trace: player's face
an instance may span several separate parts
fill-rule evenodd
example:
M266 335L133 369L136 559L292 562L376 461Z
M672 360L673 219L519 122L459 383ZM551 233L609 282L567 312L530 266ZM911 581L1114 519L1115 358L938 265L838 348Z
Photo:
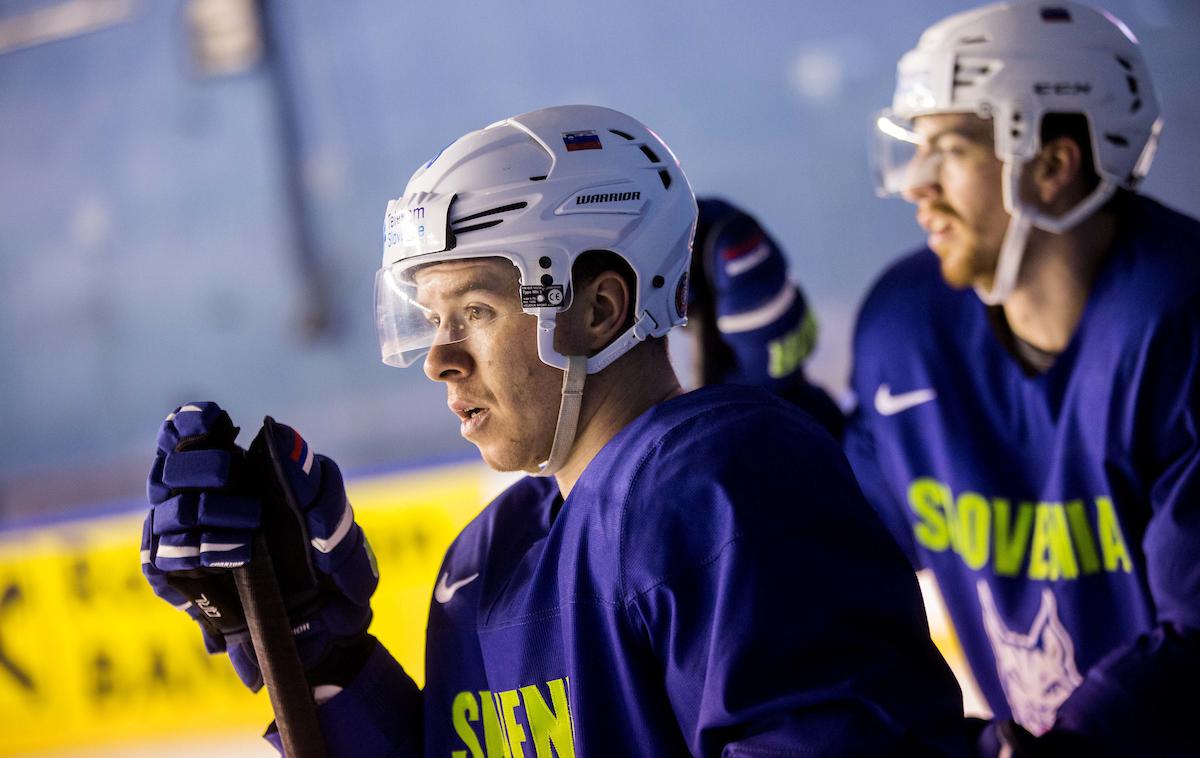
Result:
M915 121L916 131L924 138L914 162L915 185L905 192L905 198L917 205L917 221L928 234L928 246L939 256L943 278L953 287L979 286L990 290L997 260L1009 219L1003 205L1001 190L1002 162L995 156L991 121L967 114L939 114L919 117Z
M536 318L520 311L518 270L508 261L500 258L482 258L433 264L416 272L417 298L438 324L475 323L477 327L467 327L468 336L460 341L432 346L423 365L429 378L446 383L449 409L460 419L460 434L478 447L486 463L498 471L534 471L548 457L556 423L563 373L539 360L536 347Z

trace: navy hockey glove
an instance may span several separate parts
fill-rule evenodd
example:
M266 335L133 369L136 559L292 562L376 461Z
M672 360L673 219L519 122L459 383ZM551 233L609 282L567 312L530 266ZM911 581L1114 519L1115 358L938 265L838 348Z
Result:
M241 680L254 691L263 684L230 569L250 562L253 535L262 528L293 628L298 651L311 685L344 685L360 667L376 643L366 632L371 619L369 600L379 580L373 554L345 496L341 474L333 460L314 454L297 431L268 419L247 452L234 444L238 429L215 403L190 403L170 414L159 431L157 455L147 483L151 508L143 528L141 568L156 593L198 620L209 652L227 651Z
M717 330L722 340L734 353L735 363L724 377L710 377L709 381L755 384L769 388L799 371L815 344L817 327L800 288L789 278L787 262L782 250L751 216L723 201L708 199L701 201L702 233L697 235L696 246L703 267L704 284L700 286L709 290Z
M694 281L692 302L700 324L701 382L746 384L761 387L809 412L833 435L840 438L844 423L842 412L824 391L807 381L802 368L816 344L818 327L798 284L789 275L785 255L773 238L749 215L729 203L713 198L701 198L692 270Z

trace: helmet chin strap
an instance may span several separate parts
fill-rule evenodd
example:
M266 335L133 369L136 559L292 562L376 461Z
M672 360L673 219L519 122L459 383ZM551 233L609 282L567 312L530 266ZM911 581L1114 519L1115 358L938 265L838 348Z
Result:
M991 288L987 290L977 284L974 289L977 295L986 305L1002 305L1012 293L1015 287L1029 234L1032 228L1032 219L1019 207L1011 216L1005 232L995 269Z
M1002 196L1004 205L1010 216L997 261L991 288L974 287L976 294L986 305L1001 305L1010 297L1016 286L1031 229L1036 228L1056 234L1065 233L1098 210L1116 191L1118 185L1106 178L1101 180L1095 189L1068 212L1058 217L1047 216L1020 202L1019 191L1021 176L1027 162L1018 163L1011 159L1004 162L1002 169Z
M560 406L556 428L549 457L533 475L541 477L551 476L558 472L565 463L573 447L577 430L583 390L587 374L587 356L567 356L567 366L565 370Z
M555 315L539 317L538 330L538 346L539 358L547 364L565 370L558 419L549 457L533 475L541 477L552 476L561 469L573 448L578 425L583 389L587 375L601 371L649 335L654 322L652 317L647 313L597 355L590 357L584 355L564 356L554 349Z

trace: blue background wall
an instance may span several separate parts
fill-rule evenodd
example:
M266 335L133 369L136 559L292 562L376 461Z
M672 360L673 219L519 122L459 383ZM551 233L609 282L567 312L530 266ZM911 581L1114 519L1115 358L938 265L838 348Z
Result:
M720 193L753 210L785 246L822 322L823 336L812 370L835 390L844 383L854 310L864 290L890 257L922 241L908 205L873 197L865 156L868 116L890 100L895 61L933 20L970 5L952 2L610 2L423 3L352 0L269 3L272 56L242 73L208 76L197 65L187 3L177 0L3 0L0 4L0 522L140 492L159 420L174 406L188 399L217 399L251 432L266 412L299 427L318 447L353 468L469 452L444 404L444 392L416 370L400 371L379 364L372 315L372 276L379 263L382 211L416 167L452 138L505 116L549 104L590 101L630 112L656 129L675 149L698 193ZM1192 214L1200 214L1200 97L1199 4L1185 0L1111 0L1106 4L1140 36L1159 92L1167 127L1145 190ZM48 13L99 8L127 18L93 32L28 47L12 42ZM317 279L324 284L330 327L311 329ZM288 198L288 176L299 177L301 214ZM307 265L295 252L302 233L315 243Z

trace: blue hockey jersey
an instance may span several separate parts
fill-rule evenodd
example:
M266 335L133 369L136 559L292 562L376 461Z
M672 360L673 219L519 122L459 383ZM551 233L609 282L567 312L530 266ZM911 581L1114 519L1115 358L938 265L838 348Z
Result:
M446 555L428 615L426 688L421 692L381 648L349 687L319 709L322 727L334 755L420 754L432 756L959 755L964 751L959 690L930 640L912 570L860 493L838 445L806 415L759 389L715 385L658 404L618 433L594 458L564 502L553 479L525 478L508 489L463 530Z
M936 255L925 249L900 261L881 278L862 307L855 340L852 386L861 403L847 431L846 450L863 488L915 560L935 573L976 679L998 718L1012 717L1036 734L1054 727L1088 735L1123 755L1200 754L1200 740L1191 724L1200 696L1197 632L1200 626L1200 224L1143 197L1131 197L1121 214L1114 248L1100 272L1071 343L1046 373L1029 377L1002 346L979 299L970 291L954 291L941 280Z

